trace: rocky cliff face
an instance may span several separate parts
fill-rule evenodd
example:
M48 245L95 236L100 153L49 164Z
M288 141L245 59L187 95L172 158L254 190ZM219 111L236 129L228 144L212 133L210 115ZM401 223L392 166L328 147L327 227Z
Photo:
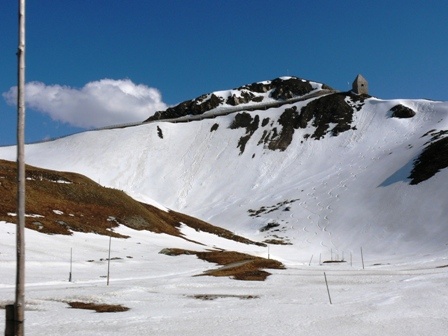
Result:
M448 168L448 136L447 138L448 130L442 131L432 131L425 135L432 137L426 144L426 146L419 156L415 159L413 168L409 177L411 180L410 184L414 185L427 180L443 169Z
M303 96L315 91L324 90L332 90L329 86L296 77L281 77L270 81L258 82L242 86L232 90L216 92L202 95L197 98L183 102L164 111L158 111L144 122L175 118L190 115L199 115L219 107L233 107L246 104L255 103L282 101Z
M329 134L336 136L340 133L356 128L352 125L354 113L360 110L364 103L366 96L358 95L348 92L335 93L312 99L306 104L299 109L298 106L289 104L285 107L283 112L277 120L271 120L268 118L264 118L260 126L260 116L256 113L252 115L246 112L237 113L230 127L231 129L246 128L246 134L240 138L238 146L240 153L244 153L245 145L258 128L263 128L263 133L257 144L262 145L267 149L284 151L291 144L295 130L308 128L313 131L304 135L304 141L308 138L318 140Z

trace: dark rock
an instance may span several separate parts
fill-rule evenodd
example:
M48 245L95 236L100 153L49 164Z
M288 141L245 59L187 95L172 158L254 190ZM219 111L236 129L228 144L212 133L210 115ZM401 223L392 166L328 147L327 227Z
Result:
M415 116L416 112L413 110L412 109L400 104L398 104L391 109L392 115L392 117L399 118L411 118Z
M409 177L411 180L410 184L415 185L426 180L430 178L443 169L448 168L448 137L444 137L446 138L439 139L433 142L428 145L414 162L414 166Z
M210 132L216 131L218 129L219 125L220 124L215 123L214 126L213 124L210 130Z
M299 97L308 93L314 90L313 86L311 85L310 81L295 77L290 77L285 79L279 78L270 81L248 84L235 89L241 91L240 96L233 95L227 98L225 103L232 106L237 106L241 104L245 104L251 102L260 102L265 98L255 93L264 93L271 91L270 96L279 101L295 97ZM195 99L189 100L181 103L164 111L158 111L144 122L156 120L169 119L189 115L199 115L217 107L223 103L224 99L213 94L205 94ZM328 86L323 84L322 89L333 90Z
M278 78L272 81L272 85L274 88L273 92L271 93L271 97L275 99L287 99L295 97L304 95L314 90L312 86L309 81L304 80L294 77L285 80Z
M335 136L342 132L349 130L353 119L353 114L355 110L359 110L363 103L365 97L356 95L349 92L343 93L336 93L321 97L312 101L301 109L299 119L299 127L303 128L307 127L308 123L313 119L313 124L316 128L315 132L310 136L313 138L320 139L328 133L330 124L337 124L331 131L331 134ZM351 102L358 103L353 106L349 105L345 99L350 96Z
M280 226L280 224L273 222L266 224L265 226L261 227L259 231L262 232L264 232Z
M284 151L289 146L293 139L294 129L298 129L298 118L297 109L294 105L294 107L286 109L280 117L278 123L283 126L279 135L274 127L273 131L271 141L269 142L268 147L269 149L274 150L279 149L277 150Z
M259 142L267 144L268 148L272 150L279 150L284 151L292 142L294 131L299 128L305 128L309 126L308 124L313 120L312 126L316 127L312 135L307 134L303 137L306 139L310 136L316 140L320 139L330 132L331 135L335 136L352 128L351 124L353 120L353 113L361 108L366 97L357 95L348 92L346 93L336 93L321 97L312 101L304 107L298 112L296 106L286 109L280 117L278 121L282 128L279 133L275 127L270 130L268 134L264 133ZM346 98L350 96L351 104L347 103ZM331 130L330 124L336 124Z
M221 104L223 100L219 97L213 94L211 94L209 98L208 95L203 95L193 100L186 101L173 107L171 107L164 111L160 111L156 112L153 116L147 119L146 122L156 120L175 118L188 115L199 115L210 110L215 108Z
M239 139L238 143L237 148L240 148L240 155L244 152L246 144L255 131L259 128L259 117L257 114L253 119L250 114L246 112L235 114L235 118L233 122L230 126L230 129L245 128L247 133Z
M256 96L252 93L247 91L242 91L240 96L238 97L235 95L229 96L226 102L229 105L236 106L242 104L248 103L249 102L254 100L252 99ZM258 97L262 99L264 97Z

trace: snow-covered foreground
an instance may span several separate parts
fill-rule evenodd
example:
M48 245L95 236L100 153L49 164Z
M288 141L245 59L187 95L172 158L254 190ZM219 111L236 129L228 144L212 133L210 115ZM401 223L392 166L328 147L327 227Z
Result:
M365 252L365 270L358 255L353 255L352 267L348 256L345 264L319 265L316 257L310 262L294 262L294 256L284 260L287 270L270 270L273 274L264 282L238 281L229 279L196 275L216 266L198 259L194 256L168 256L158 253L162 248L173 246L198 250L207 248L178 238L120 227L119 231L132 237L128 239L112 239L110 271L110 285L106 285L108 246L108 237L91 234L76 233L71 237L46 235L26 230L27 244L26 329L27 335L330 335L446 335L448 320L446 313L448 309L448 268L436 268L448 264L446 255L410 256L408 260L377 260ZM0 305L14 300L15 253L15 226L2 222L0 226L2 241L0 253ZM125 312L105 313L69 308L67 301L77 301L125 305L131 309ZM239 244L241 250L266 256L266 249ZM225 240L204 235L209 245L225 246ZM72 282L68 281L70 269L70 248L73 252ZM332 302L330 305L323 272L327 275ZM276 248L270 248L270 257L277 258ZM4 317L0 321L0 329L4 330Z

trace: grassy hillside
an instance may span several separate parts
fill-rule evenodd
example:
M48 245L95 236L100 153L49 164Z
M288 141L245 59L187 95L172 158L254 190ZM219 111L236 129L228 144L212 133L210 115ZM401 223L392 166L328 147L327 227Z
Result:
M122 224L137 230L147 230L158 233L164 233L176 236L180 235L178 228L181 222L190 227L226 238L245 243L256 243L228 231L187 215L172 211L165 211L150 205L139 202L135 200L122 191L101 186L85 176L76 173L60 172L33 167L28 165L26 169L26 227L46 234L70 234L74 231L83 232L93 232L99 234L110 234L110 229ZM0 220L15 223L16 219L16 163L0 159ZM120 235L112 232L113 237Z

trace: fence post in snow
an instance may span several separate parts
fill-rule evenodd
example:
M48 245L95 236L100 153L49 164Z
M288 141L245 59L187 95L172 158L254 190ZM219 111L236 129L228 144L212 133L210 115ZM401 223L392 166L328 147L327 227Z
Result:
M108 256L108 260L107 277L107 287L109 284L110 267L110 260L111 256L110 258L111 252L111 232L110 230L109 241L109 245Z
M363 269L365 269L364 264L363 254L362 247L361 247L360 251L361 249L361 253L362 265Z
M70 267L69 278L69 282L72 282L72 249L71 247L70 254Z
M330 304L332 304L330 293L327 280L326 274L324 271L324 275L327 291L328 295Z
M15 309L14 304L10 304L5 306L6 315L5 328L5 336L14 336L15 334L15 318L14 320Z

